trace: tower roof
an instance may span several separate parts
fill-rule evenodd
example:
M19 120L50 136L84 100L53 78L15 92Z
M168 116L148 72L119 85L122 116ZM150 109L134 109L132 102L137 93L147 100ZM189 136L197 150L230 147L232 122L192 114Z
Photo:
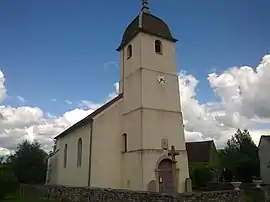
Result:
M149 12L145 12L142 10L140 14L129 24L124 33L122 39L121 43L117 49L117 51L119 51L126 45L140 32L146 33L152 35L162 38L166 39L173 42L177 42L178 40L173 37L168 26L164 21L157 17L153 15Z

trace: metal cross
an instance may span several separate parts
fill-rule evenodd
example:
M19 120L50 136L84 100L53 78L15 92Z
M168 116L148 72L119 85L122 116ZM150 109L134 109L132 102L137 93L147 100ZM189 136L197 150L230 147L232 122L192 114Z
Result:
M148 0L142 0L142 11L145 13L150 13L150 10L148 6Z

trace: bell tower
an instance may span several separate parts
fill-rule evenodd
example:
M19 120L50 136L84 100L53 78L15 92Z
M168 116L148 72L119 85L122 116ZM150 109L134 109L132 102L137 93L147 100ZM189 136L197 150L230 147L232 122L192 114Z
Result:
M150 181L155 181L156 190L161 192L161 185L168 187L172 186L170 178L170 171L167 179L161 174L162 170L158 164L166 162L169 169L170 167L170 158L162 146L163 142L167 142L169 146L174 145L179 154L177 157L177 183L179 192L184 192L185 188L185 180L189 177L187 156L185 144L183 122L180 102L179 87L176 63L175 44L178 40L173 37L167 24L159 18L151 14L147 0L142 0L142 6L139 14L127 27L123 35L121 43L117 49L120 53L120 92L123 93L122 133L126 136L127 148L122 154L122 165L123 175L122 180L123 188L138 190L147 190ZM169 188L166 192L170 192Z

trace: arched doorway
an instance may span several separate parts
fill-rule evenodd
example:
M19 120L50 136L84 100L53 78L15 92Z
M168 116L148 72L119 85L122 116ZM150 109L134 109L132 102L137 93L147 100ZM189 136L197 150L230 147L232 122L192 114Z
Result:
M158 167L159 181L159 190L160 192L171 193L173 192L173 180L172 165L172 161L169 159L164 159L159 163Z

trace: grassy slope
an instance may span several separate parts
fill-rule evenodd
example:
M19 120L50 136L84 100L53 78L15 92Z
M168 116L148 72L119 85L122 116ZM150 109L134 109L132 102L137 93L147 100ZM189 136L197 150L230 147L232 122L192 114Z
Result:
M6 198L7 199L3 201L5 202L39 202L41 201L34 200L24 199L13 196L10 196Z

